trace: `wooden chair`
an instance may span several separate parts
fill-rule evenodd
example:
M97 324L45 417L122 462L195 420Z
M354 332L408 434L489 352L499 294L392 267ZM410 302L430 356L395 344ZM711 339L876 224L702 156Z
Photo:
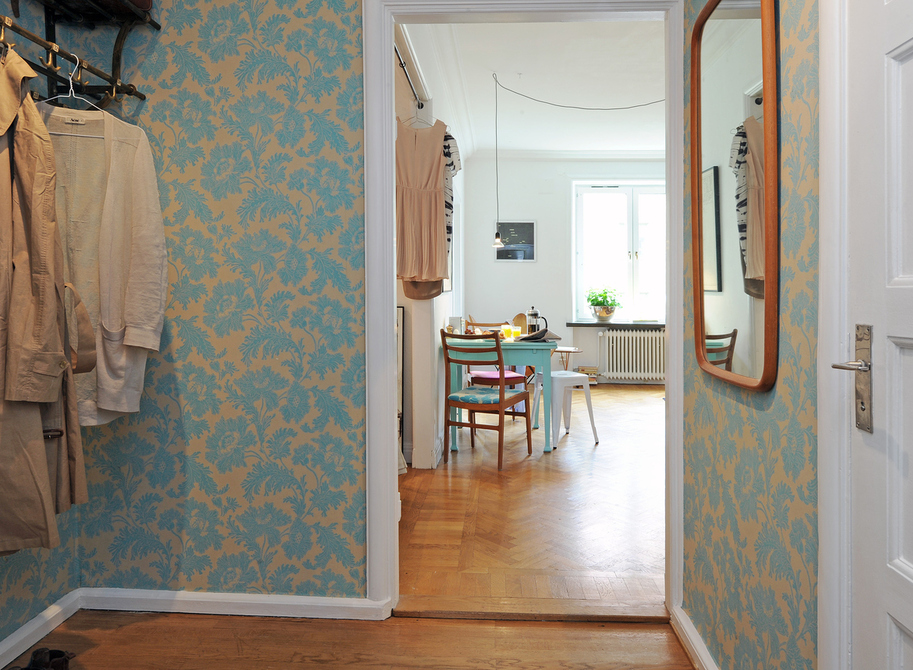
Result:
M444 452L444 463L448 462L450 448L449 439L451 426L461 426L470 428L470 441L473 449L475 428L498 430L498 470L503 468L504 416L525 416L526 422L528 455L532 453L530 399L527 389L519 390L509 389L505 373L500 338L486 334L472 335L449 333L442 329L441 334L444 356L446 393L444 407L445 423ZM451 391L451 364L464 365L496 365L499 375L497 386L467 386L458 391ZM499 415L497 425L476 422L476 413ZM469 413L467 422L451 417L451 410L465 410ZM515 407L520 402L524 402L524 411L519 411Z
M479 386L497 386L499 382L499 375L498 370L476 370L468 369L469 384ZM499 332L502 325L510 324L506 320L502 322L482 322L476 321L472 315L469 315L466 322L467 327L478 328L495 332ZM508 386L513 387L521 385L526 385L528 377L513 370L506 370L505 375L508 380Z
M705 349L708 361L712 364L722 367L727 371L731 371L738 331L737 329L733 329L730 333L715 335L705 335L706 342L728 340L728 344L717 346L709 346L705 345Z

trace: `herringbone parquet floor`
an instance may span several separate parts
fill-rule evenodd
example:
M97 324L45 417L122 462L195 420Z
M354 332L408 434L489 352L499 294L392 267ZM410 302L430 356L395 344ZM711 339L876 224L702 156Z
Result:
M508 422L503 471L497 471L497 432L477 431L475 450L470 449L468 429L458 430L458 452L435 470L411 470L399 478L403 509L400 531L400 601L395 616L444 616L464 618L526 618L572 620L669 620L664 603L664 390L662 386L602 385L591 387L600 444L594 445L583 394L575 391L570 434L562 434L556 450L543 454L544 428L534 430L533 456L526 454L524 421Z

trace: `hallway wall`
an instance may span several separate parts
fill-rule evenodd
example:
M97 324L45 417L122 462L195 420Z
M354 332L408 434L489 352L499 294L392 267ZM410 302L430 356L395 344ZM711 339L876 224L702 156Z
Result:
M21 552L0 560L0 640L77 586L360 597L366 594L363 116L360 1L236 0L214 3L197 0L160 0L154 9L163 31L140 26L131 33L124 53L124 77L149 97L144 103L131 98L110 110L147 130L156 161L169 255L169 296L161 352L150 357L140 413L84 432L90 501L65 517L62 548ZM104 26L93 32L61 28L58 39L66 49L108 70L116 28ZM43 34L39 3L23 3L23 25Z
M663 157L645 151L643 156L587 157L582 154L551 152L502 152L499 158L500 176L496 183L494 151L475 152L466 164L465 231L466 249L465 312L483 321L510 318L535 306L548 321L549 329L562 338L560 345L577 346L585 351L574 358L573 365L597 365L600 343L597 328L568 328L567 322L575 320L573 279L574 181L601 180L653 180L662 183L665 177ZM532 262L499 261L491 244L495 230L496 200L500 202L501 218L506 221L536 221L536 260Z
M720 668L817 667L817 453L816 378L818 255L818 16L816 0L779 2L781 267L780 285L779 370L775 386L767 393L749 393L710 377L699 369L694 353L690 231L690 165L686 166L685 294L684 557L684 607ZM687 0L686 5L686 103L689 96L690 31L705 0ZM690 132L689 109L686 105L686 138Z

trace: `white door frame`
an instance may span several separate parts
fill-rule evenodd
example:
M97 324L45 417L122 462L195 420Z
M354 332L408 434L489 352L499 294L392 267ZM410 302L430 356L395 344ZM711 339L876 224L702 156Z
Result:
M694 657L710 659L696 632L681 608L683 559L683 433L684 249L683 245L684 179L684 0L363 0L363 16L365 136L365 172L366 322L370 336L366 339L367 377L367 583L369 600L384 603L392 610L398 600L398 526L399 508L397 472L394 390L396 367L394 327L396 299L394 266L395 196L394 147L394 70L390 65L394 23L445 23L475 21L579 21L615 19L666 18L666 176L668 197L667 266L666 466L666 603L675 624Z
M851 401L849 396L851 375L833 373L830 364L856 358L850 351L852 325L847 318L848 271L846 189L847 181L847 125L846 0L819 3L819 88L819 252L818 393L818 477L819 493L818 516L819 550L818 583L818 668L849 670L851 663L852 606L850 592L852 538L850 488Z

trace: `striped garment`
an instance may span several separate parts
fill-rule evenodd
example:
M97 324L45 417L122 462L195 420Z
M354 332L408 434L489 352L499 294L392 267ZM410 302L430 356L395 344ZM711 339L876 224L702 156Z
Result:
M461 164L459 152L456 140L448 131L444 137L444 141L443 150L446 161L444 175L445 224L447 233L448 249L452 239L453 227L452 223L454 207L453 203L454 199L453 190L453 178L461 168Z
M743 268L745 267L747 248L748 200L748 187L746 158L748 151L748 140L744 125L739 125L735 133L731 148L729 165L736 177L736 189L735 193L736 205L736 217Z

